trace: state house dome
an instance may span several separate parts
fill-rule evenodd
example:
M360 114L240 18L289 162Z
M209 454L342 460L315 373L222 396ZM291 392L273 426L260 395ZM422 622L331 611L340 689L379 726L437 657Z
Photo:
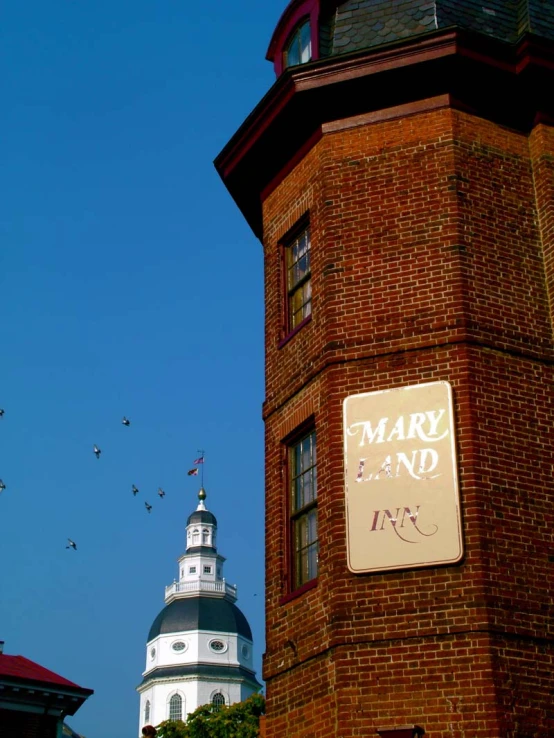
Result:
M172 633L192 631L216 631L222 633L235 633L251 641L252 635L250 627L245 617L239 608L233 603L223 598L211 597L195 597L174 600L161 611L155 619L150 629L147 641L151 641L158 636Z
M236 605L238 587L227 582L223 573L225 558L216 549L217 519L205 506L206 492L203 487L199 490L197 508L188 516L186 530L186 551L178 558L178 576L165 590L165 606L154 619L148 634L146 646L146 665L142 681L137 687L140 697L139 731L146 724L157 724L164 720L182 720L201 705L211 704L217 708L244 700L262 687L255 676L252 633L246 617Z

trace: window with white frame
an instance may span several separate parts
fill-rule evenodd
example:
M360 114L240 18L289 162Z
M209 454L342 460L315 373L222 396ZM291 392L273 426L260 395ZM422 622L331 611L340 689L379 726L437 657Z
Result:
M169 705L169 720L182 720L183 713L182 704L182 698L179 694L175 694L170 698Z
M223 694L218 692L213 695L212 700L212 708L214 712L220 711L222 707L225 706L225 698Z

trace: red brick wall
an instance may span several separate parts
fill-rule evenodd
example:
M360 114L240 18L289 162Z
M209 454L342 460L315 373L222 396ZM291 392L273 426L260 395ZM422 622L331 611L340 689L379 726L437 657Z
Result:
M55 717L32 713L28 713L14 710L0 709L0 738L56 738L57 734L57 725L58 721Z
M263 203L266 276L266 468L267 648L263 669L267 685L267 736L372 736L378 726L417 723L432 737L554 736L551 696L554 685L551 608L554 503L552 425L554 419L552 313L554 246L554 133L542 125L528 137L467 114L445 109L328 132ZM347 570L343 470L342 403L348 394L444 379L453 384L464 535L466 554L460 566L355 576ZM318 585L297 598L287 599L284 437L311 415L317 427L320 555ZM278 241L309 208L312 240L313 319L281 348L283 303Z

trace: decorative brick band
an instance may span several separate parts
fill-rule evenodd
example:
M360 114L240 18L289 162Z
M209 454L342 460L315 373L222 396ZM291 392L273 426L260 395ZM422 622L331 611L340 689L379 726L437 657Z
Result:
M379 110L373 111L359 115L322 124L322 130L323 134L335 132L364 125L386 121L440 109L452 106L453 102L450 94L446 94Z
M313 397L307 397L302 401L300 406L293 411L292 414L288 415L279 427L279 436L282 440L289 435L310 417L315 413L315 405Z

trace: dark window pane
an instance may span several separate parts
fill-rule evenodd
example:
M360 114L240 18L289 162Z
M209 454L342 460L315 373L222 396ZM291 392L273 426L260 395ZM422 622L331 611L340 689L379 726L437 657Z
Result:
M310 231L307 227L286 249L287 284L289 305L289 329L293 329L304 319L311 314L311 294L312 296L310 273Z
M293 578L294 586L298 587L316 577L318 560L317 502L316 445L316 435L314 430L289 449L291 487L292 521L292 540Z
M296 65L300 63L300 50L297 37L295 36L292 41L288 49L287 56L287 66L292 66Z
M284 55L286 67L308 62L311 60L311 33L309 21L305 21L302 25L297 28L290 39Z
M311 59L311 33L310 26L309 22L305 22L300 29L301 63L308 63Z
M169 720L182 720L182 699L180 695L173 695L170 700L169 707Z

